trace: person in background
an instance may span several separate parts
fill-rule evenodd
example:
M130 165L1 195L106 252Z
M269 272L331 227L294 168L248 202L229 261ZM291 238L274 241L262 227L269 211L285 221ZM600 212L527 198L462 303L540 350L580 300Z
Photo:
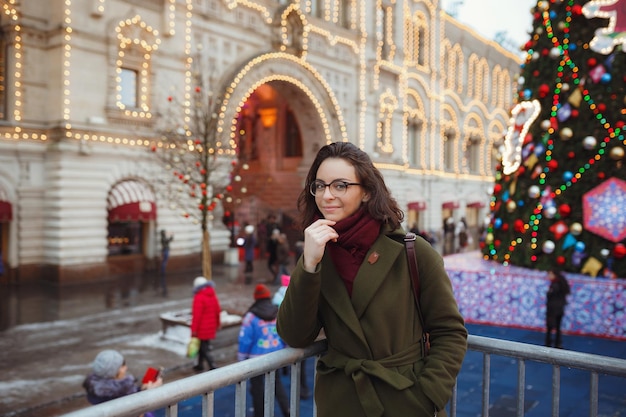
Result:
M467 247L469 242L469 238L467 224L464 216L457 223L455 229L455 235L458 241L457 252L464 252Z
M280 234L280 230L276 228L274 229L270 229L271 233L268 239L266 248L268 256L267 266L271 274L271 278L269 282L272 282L275 278L278 272L277 258L278 242L278 238Z
M242 361L247 359L261 356L284 348L284 343L278 335L276 329L277 306L272 304L270 291L264 284L258 284L254 291L254 302L242 319L238 342L238 360ZM264 375L250 378L250 391L253 399L254 417L263 417L264 403ZM289 416L289 403L286 391L278 375L276 375L275 392L277 402L284 417Z
M161 386L163 382L160 376L154 381L139 385L136 378L127 372L128 368L124 358L121 353L115 350L104 350L99 352L92 364L92 370L86 377L83 383L83 387L86 392L88 400L90 404L98 404L135 393L141 390L149 389ZM144 417L150 417L153 413L145 413Z
M441 257L424 239L417 237L415 243L420 279L420 301L425 330L430 333L431 348L427 357L422 344L422 328L416 306L402 228L403 213L386 186L382 175L365 152L350 142L337 142L323 146L315 157L298 200L304 232L304 252L292 273L288 289L279 308L277 330L282 339L290 346L298 348L309 346L323 329L328 345L328 351L318 360L315 389L315 400L319 417L346 416L424 417L445 416L445 406L451 397L467 348L467 332Z
M280 233L277 239L276 256L277 274L273 282L275 284L280 284L281 280L281 276L285 275L289 275L288 267L290 259L290 249L286 234Z
M444 220L443 229L444 235L443 250L443 254L446 255L450 254L455 253L455 229L456 229L454 220L450 215Z
M211 343L221 325L220 316L221 311L219 301L214 288L214 283L201 276L194 279L193 285L194 289L192 308L191 336L200 339L200 346L198 354L198 362L193 369L198 372L204 371L204 361L208 364L209 371L216 368L213 357L211 353L212 348Z
M568 281L560 271L552 270L547 273L550 280L550 285L546 297L546 331L545 346L551 347L562 348L561 324L567 302L566 296L570 293L570 287ZM555 342L553 346L552 342L552 332L555 331Z
M245 268L244 273L249 274L253 273L253 263L255 256L255 250L257 245L257 241L254 233L256 228L251 224L247 224L244 228L245 233L243 239L244 254L245 264Z
M167 297L168 294L166 280L166 268L169 258L170 248L170 244L174 237L172 234L167 234L165 229L160 230L161 250L161 258L160 279L161 289L163 297Z

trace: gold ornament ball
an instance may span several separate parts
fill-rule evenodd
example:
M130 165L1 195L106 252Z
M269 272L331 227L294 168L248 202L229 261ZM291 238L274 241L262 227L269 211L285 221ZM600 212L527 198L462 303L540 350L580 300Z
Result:
M516 209L517 208L517 204L515 203L516 202L511 200L507 202L506 207L507 211L510 213L514 212Z
M620 160L624 158L624 148L622 147L616 146L611 149L609 154L610 158L616 161Z
M563 140L568 140L572 138L573 134L572 128L566 127L560 130L560 138Z
M487 233L485 237L485 243L488 244L492 244L494 240L494 237L492 233Z
M575 236L577 236L581 234L583 229L582 225L580 223L576 222L575 222L570 225L570 233Z

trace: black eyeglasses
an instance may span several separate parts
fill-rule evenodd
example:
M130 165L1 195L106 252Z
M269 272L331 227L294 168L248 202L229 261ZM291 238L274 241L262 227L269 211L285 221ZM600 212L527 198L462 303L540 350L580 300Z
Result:
M330 192L333 196L337 197L341 196L345 194L349 186L360 185L362 184L358 183L354 183L343 180L337 179L328 184L320 180L316 180L310 184L309 189L310 193L314 196L318 197L323 195L325 191L326 187L329 187Z

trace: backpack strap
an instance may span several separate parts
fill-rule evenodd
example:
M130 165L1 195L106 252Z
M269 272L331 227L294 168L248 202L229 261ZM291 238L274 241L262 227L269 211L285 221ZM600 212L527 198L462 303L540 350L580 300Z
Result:
M418 315L422 329L422 356L424 357L428 355L430 348L430 335L426 330L420 304L420 289L419 272L415 250L416 233L409 232L405 235L404 240L412 283L412 287Z

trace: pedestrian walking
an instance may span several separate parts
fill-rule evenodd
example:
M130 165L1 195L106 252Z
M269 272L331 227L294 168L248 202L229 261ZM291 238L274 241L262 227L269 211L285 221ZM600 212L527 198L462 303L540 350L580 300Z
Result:
M161 260L160 277L161 291L163 297L167 297L168 293L166 279L166 269L169 258L170 250L170 243L174 238L173 234L167 234L166 230L162 229L160 232L161 248Z
M194 289L194 294L192 306L191 337L197 337L200 341L200 347L198 353L198 362L193 369L198 372L204 371L204 364L206 361L209 371L216 368L212 354L212 348L211 341L215 338L217 330L221 327L220 316L221 311L219 301L214 288L214 282L207 280L204 276L196 277L193 283Z

